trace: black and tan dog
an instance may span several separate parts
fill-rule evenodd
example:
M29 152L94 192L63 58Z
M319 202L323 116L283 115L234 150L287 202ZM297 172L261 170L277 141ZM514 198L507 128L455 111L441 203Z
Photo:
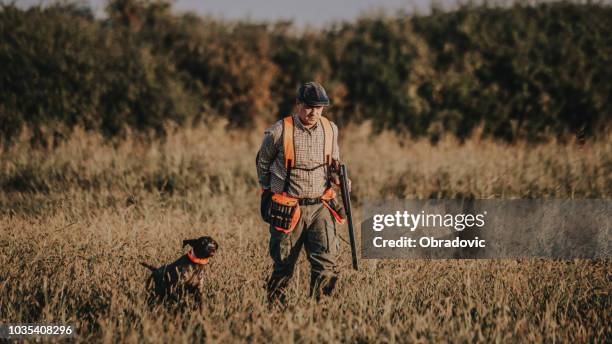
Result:
M142 265L151 270L151 275L147 282L147 289L149 292L148 303L154 303L157 301L178 301L188 294L194 296L194 301L200 302L200 292L203 285L203 275L210 258L215 255L219 247L216 241L206 235L197 239L183 240L183 247L189 244L192 248L188 253L182 256L173 263L159 267L155 267L149 264L143 262Z

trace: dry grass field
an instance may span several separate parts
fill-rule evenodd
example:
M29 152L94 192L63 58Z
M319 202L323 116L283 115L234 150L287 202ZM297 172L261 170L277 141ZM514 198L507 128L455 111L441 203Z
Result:
M14 146L1 149L0 163L0 322L77 323L77 342L289 342L612 342L610 293L612 274L611 261L496 260L363 260L360 272L351 271L348 245L342 244L342 273L335 297L317 304L307 298L309 268L303 256L290 289L289 304L283 309L267 307L264 286L272 265L267 253L268 230L259 217L259 196L254 161L263 131L248 134L224 131L219 124L208 128L177 129L163 140L148 142L131 135L124 141L106 142L96 135L76 132L69 140L52 150L31 149L26 136ZM490 141L471 140L462 145L446 137L435 147L425 141L401 140L387 133L372 137L367 126L343 128L340 146L343 159L349 166L354 187L355 223L359 223L359 203L368 198L447 198L471 196L484 198L612 198L612 137L595 142L506 145ZM198 311L187 307L148 307L145 302L144 282L148 272L138 262L167 263L183 253L180 240L210 234L220 243L220 251L210 265L204 303ZM340 234L347 239L345 227Z

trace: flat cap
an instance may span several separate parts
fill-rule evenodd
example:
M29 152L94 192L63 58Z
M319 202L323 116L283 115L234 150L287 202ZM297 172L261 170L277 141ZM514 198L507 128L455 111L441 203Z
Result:
M307 105L312 106L327 106L331 103L324 88L319 83L310 81L304 84L298 89L297 96L297 100Z

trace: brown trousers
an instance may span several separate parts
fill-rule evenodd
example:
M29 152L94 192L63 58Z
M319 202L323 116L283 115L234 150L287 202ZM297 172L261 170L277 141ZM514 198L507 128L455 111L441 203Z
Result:
M301 206L301 217L294 230L289 233L283 233L270 226L270 233L269 252L273 262L273 271L267 286L268 298L271 303L278 301L285 303L285 291L291 278L302 247L304 247L311 266L310 295L318 299L323 295L331 295L337 280L337 271L336 264L339 251L339 242L336 231L335 221L329 210L321 204Z

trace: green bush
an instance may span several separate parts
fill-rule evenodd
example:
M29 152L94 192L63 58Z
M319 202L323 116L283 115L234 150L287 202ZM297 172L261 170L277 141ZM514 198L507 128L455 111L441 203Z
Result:
M441 77L420 90L432 105L432 118L447 111L458 111L463 127L446 127L457 135L464 136L480 123L484 124L484 134L511 140L520 137L542 139L548 136L571 133L581 136L591 136L608 123L612 109L608 96L611 92L609 64L612 50L609 39L612 35L612 7L598 4L575 4L562 2L541 4L536 7L516 5L511 8L465 7L450 13L436 13L432 16L413 19L417 30L436 51L434 67Z
M111 0L107 7L108 19L94 19L90 10L70 3L22 10L10 4L0 7L0 131L7 142L27 125L39 136L50 130L61 135L77 125L115 137L127 128L163 134L166 121L180 123L197 121L206 116L226 117L232 127L250 127L257 123L269 123L292 110L297 87L306 80L316 80L324 84L333 99L329 114L340 124L371 119L378 129L392 128L400 132L436 140L448 132L462 139L476 134L511 141L524 138L537 141L572 135L582 138L595 136L609 127L612 109L612 69L608 68L612 59L612 5L595 3L554 2L530 6L518 3L510 6L466 5L448 13L434 9L430 15L413 16L367 17L317 30L297 31L290 22L269 23L220 21L188 14L174 15L167 1Z
M163 123L169 119L181 122L188 117L196 116L200 110L195 95L188 91L182 81L183 77L164 56L155 56L147 45L141 44L123 27L116 27L94 20L90 12L80 9L74 5L58 5L43 9L37 6L24 12L9 4L3 7L0 16L0 76L1 83L0 100L2 114L0 121L4 138L8 140L18 134L23 125L31 126L35 131L49 130L62 134L77 124L92 130L99 130L110 136L119 135L126 126L138 129L153 129L159 133L163 132Z

